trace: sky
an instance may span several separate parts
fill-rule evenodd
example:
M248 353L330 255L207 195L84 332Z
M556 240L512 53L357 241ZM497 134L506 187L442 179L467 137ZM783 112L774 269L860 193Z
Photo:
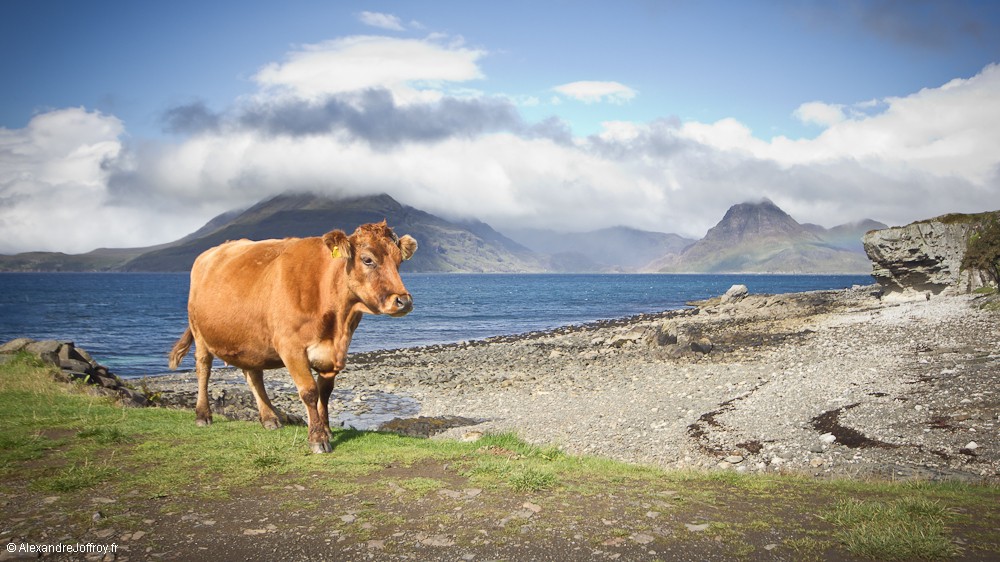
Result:
M7 0L0 10L0 253L42 250L81 253L100 247L136 247L168 242L192 232L214 216L287 191L308 191L339 196L387 193L402 203L451 219L481 219L499 230L536 227L578 233L617 225L700 238L734 204L768 198L799 221L829 227L870 218L895 226L947 213L1000 209L1000 1L811 0L510 1L506 2L257 0L168 2Z

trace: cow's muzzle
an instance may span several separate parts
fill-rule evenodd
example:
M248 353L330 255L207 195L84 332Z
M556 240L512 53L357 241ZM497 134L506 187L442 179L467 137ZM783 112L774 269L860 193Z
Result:
M390 316L397 317L407 315L413 308L413 301L411 295L407 294L402 294L398 295L395 295L389 298L387 304L387 312Z

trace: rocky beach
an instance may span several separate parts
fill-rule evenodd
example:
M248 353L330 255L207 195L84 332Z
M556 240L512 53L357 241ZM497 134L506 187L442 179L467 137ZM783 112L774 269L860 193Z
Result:
M338 379L330 409L344 425L471 440L487 432L513 432L530 443L555 445L570 453L594 455L670 468L807 473L814 475L995 481L1000 477L1000 321L987 296L923 294L883 297L877 285L843 290L777 295L749 295L739 288L685 310L457 344L353 354ZM233 418L256 419L256 410L240 371L217 369L210 384L215 410ZM184 406L194 398L194 375L187 372L143 381L161 403ZM264 374L273 401L293 418L305 414L288 374L278 370Z

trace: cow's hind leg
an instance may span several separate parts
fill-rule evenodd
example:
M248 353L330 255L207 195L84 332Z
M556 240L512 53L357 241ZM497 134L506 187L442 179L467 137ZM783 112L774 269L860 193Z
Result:
M199 340L196 344L195 361L196 359L196 370L198 381L198 394L195 411L196 411L196 424L199 426L207 426L212 424L212 415L208 400L208 384L211 372L211 368L214 357L207 350L205 345Z
M330 428L328 402L335 384L335 378L338 372L329 372L325 373L320 373L317 378L318 394L317 412L328 436L332 436Z
M264 428L272 430L277 429L281 427L281 421L268 397L263 381L263 370L258 370L244 369L243 372L257 403L261 422Z

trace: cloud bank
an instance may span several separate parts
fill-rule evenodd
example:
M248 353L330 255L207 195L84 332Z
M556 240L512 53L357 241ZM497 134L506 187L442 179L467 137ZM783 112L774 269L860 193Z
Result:
M577 136L558 118L528 123L511 100L518 94L487 95L470 88L486 77L481 65L490 53L441 36L417 40L358 35L301 47L255 74L258 90L219 112L197 103L173 107L163 115L169 139L131 139L118 118L80 107L37 114L23 129L0 129L0 253L36 250L83 252L98 247L138 246L170 241L189 233L215 215L291 189L342 195L388 193L404 203L451 218L477 217L496 227L535 227L580 231L619 225L700 237L735 203L768 197L799 220L829 226L869 218L897 225L947 212L969 212L1000 208L1000 67L991 64L978 73L903 96L845 104L811 100L789 111L821 131L812 139L761 138L734 117L708 123L665 117L648 122L607 121L598 135ZM611 80L574 82L551 87L561 95L592 103L625 103L637 92Z

